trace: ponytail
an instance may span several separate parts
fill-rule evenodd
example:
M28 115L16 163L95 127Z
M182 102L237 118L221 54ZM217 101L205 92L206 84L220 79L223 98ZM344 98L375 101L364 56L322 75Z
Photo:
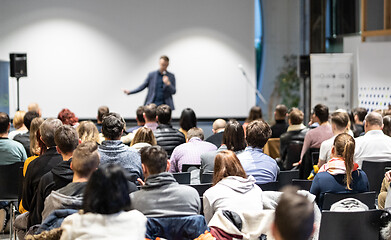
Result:
M348 190L352 190L350 186L351 183L353 179L352 176L352 172L354 165L353 159L355 146L354 142L350 141L347 141L345 145L344 150L342 155L344 159L345 163L346 172L345 179L346 185Z

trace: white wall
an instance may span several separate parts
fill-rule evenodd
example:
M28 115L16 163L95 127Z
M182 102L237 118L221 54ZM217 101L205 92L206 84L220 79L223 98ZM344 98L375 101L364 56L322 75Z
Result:
M142 0L115 0L111 1L97 0L75 0L63 1L41 0L3 0L0 4L0 59L7 60L9 52L26 52L28 56L28 77L20 79L21 108L25 109L30 102L37 102L41 105L44 117L55 116L64 107L70 108L79 118L94 118L99 105L108 105L111 111L119 112L125 117L135 117L135 109L144 103L147 90L136 95L126 96L121 92L121 88L135 88L144 80L148 72L157 69L159 55L166 54L172 59L169 68L177 77L177 94L173 96L176 109L173 116L177 118L184 107L192 107L199 117L213 117L246 116L249 108L255 104L255 96L242 77L237 67L241 63L247 71L250 79L255 81L254 32L254 0ZM10 78L10 113L12 116L16 108L16 81Z

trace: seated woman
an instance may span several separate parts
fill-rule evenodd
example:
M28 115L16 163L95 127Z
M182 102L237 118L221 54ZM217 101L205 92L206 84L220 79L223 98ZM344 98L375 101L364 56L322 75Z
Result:
M77 131L81 142L93 141L99 143L100 139L99 136L99 132L95 124L91 121L82 121L77 127Z
M83 206L83 211L72 215L65 218L61 226L63 230L61 239L126 239L144 239L146 230L146 225L147 219L142 213L136 210L127 211L130 207L130 198L129 198L127 181L121 167L114 165L109 165L104 168L100 168L93 173L88 182L84 193Z
M331 153L331 158L328 163L324 164L319 170L314 179L311 187L310 192L316 196L316 200L319 207L322 208L323 200L324 193L359 193L369 191L369 183L365 172L359 169L357 163L354 163L353 159L355 147L355 142L353 137L346 133L342 133L335 138Z
M180 129L178 130L184 134L186 139L187 139L187 134L188 130L194 127L197 127L197 120L195 112L190 108L185 108L182 112L179 121Z
M130 146L134 148L139 151L140 149L144 147L157 145L156 139L151 128L143 127L142 127L138 129L134 137L131 142Z
M262 191L255 183L255 179L251 176L247 176L239 160L233 151L226 150L219 152L216 156L214 165L213 186L206 191L203 196L204 210L204 215L207 222L209 222L217 210L229 210L238 213L257 213L263 211L262 198Z

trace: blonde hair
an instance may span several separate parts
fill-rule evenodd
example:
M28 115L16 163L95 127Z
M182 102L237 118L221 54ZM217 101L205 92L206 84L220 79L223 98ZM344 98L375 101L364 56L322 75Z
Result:
M93 141L94 142L99 142L99 132L96 127L95 124L91 121L83 121L78 125L77 130L81 142Z
M24 111L17 111L14 116L13 121L13 125L15 129L18 129L22 127L24 123L24 115L27 113Z
M157 145L156 139L151 129L146 127L142 127L138 129L132 141L131 142L130 146L132 146L137 143L141 143L142 142L151 144L152 146Z
M344 180L346 184L348 190L352 190L350 186L351 183L353 179L352 177L352 173L354 165L354 161L353 161L355 146L355 141L353 137L346 133L341 133L335 138L334 142L334 146L336 154L336 155L341 157L344 159L346 171L345 178Z
M37 117L33 119L30 126L30 137L29 135L30 141L30 149L31 155L39 155L41 149L40 149L37 138L37 133L40 127L44 120L43 118Z

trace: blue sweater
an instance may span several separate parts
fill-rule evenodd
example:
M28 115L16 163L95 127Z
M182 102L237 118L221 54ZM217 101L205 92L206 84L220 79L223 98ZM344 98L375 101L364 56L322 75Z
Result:
M355 170L357 171L352 172L352 176L353 180L350 186L352 190L348 190L344 182L345 174L332 175L327 172L321 172L316 175L313 181L310 191L312 194L316 195L316 199L318 206L322 209L323 202L323 198L325 193L359 193L369 191L369 184L367 176L364 171L360 170Z

